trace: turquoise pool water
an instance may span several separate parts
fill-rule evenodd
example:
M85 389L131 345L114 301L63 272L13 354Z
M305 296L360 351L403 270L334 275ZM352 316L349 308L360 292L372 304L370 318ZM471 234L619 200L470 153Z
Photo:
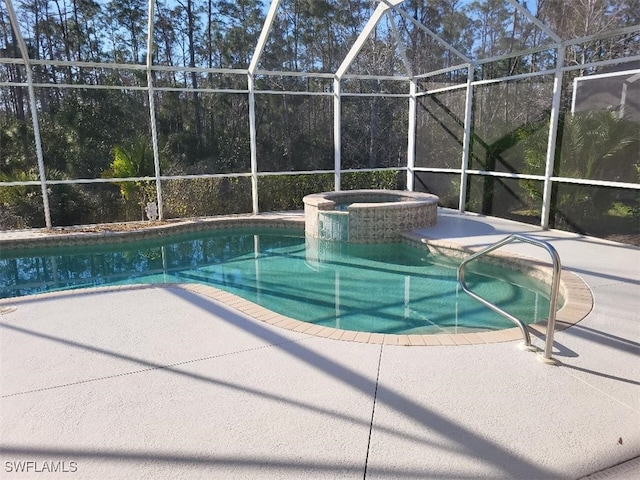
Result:
M495 330L513 327L510 322L473 300L458 288L455 264L446 258L405 244L360 245L334 242L309 243L301 232L281 229L222 229L213 231L164 237L150 241L80 247L0 252L0 298L21 296L48 291L120 284L185 282L206 284L233 293L276 312L300 320L342 329L386 333L435 333ZM548 312L548 287L519 273L487 266L467 271L466 280L472 289L528 323L542 320ZM509 282L499 279L509 277Z

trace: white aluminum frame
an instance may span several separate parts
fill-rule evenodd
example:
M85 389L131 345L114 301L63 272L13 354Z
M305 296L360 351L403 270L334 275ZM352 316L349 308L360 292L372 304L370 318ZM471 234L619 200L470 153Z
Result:
M626 102L628 84L634 83L640 79L640 69L630 69L632 70L627 70L577 77L573 79L573 85L571 109L571 114L575 114L576 101L577 97L578 82L582 82L587 81L606 78L626 76L630 76L630 78L624 81L622 85L620 97L620 103L621 109L618 116L623 119Z
M27 47L22 36L17 28L18 22L11 0L6 1L8 14L16 32L16 37L21 54L26 70L28 94L35 140L38 170L45 218L45 224L47 228L52 228L52 223L51 219L45 168L42 148L40 131L36 105L36 97L33 82L32 72Z
M159 217L163 219L162 180L237 177L251 177L252 213L259 213L258 177L262 176L334 173L335 190L341 189L341 173L394 170L406 172L407 188L413 191L415 174L421 172L460 174L459 210L464 213L466 201L466 187L469 175L474 175L537 180L544 182L541 224L542 228L548 228L552 186L556 183L580 184L640 190L640 183L620 182L552 176L563 73L569 71L629 62L640 59L640 55L617 58L580 65L564 65L565 49L579 44L626 34L640 32L640 25L632 26L564 41L516 0L505 0L547 35L554 43L502 56L474 60L458 50L401 8L402 0L379 0L376 8L342 63L335 73L282 72L259 69L259 62L280 5L280 0L272 0L249 66L245 69L182 67L172 67L152 64L154 16L154 0L148 0L147 58L144 64L129 64L30 59L13 4L14 0L5 0L9 17L18 43L21 58L0 58L0 63L24 65L26 72L26 82L0 82L0 87L27 87L33 126L39 177L38 181L0 182L0 187L27 186L40 186L46 227L52 227L48 194L48 185L107 183L134 181L155 181ZM46 176L38 117L35 88L117 89L147 92L154 161L154 177L49 180ZM154 91L191 91L247 95L248 101L250 149L250 171L222 174L179 175L162 175L159 159ZM535 77L542 75L554 75L554 88L551 100L551 116L545 173L540 175L474 170L468 168L473 120L472 115L473 91L476 86ZM255 108L256 95L333 96L334 170L270 172L260 172L258 168ZM341 101L342 97L389 97L408 98L409 111L406 167L367 169L341 169ZM460 168L432 168L416 167L416 108L419 97L466 88L462 157ZM384 76L347 74L348 70L366 41L384 16L388 17L407 75ZM38 65L45 65L146 71L147 85L90 85L34 83L32 68ZM435 71L417 74L413 72L402 46L399 31L391 13L397 14L424 32L460 59L461 63ZM554 69L483 80L474 80L474 74L480 66L502 59L526 56L544 51L556 51L557 61ZM247 79L247 89L163 87L154 86L153 71L213 73L242 76ZM276 76L309 77L334 81L332 91L281 91L256 89L255 76ZM349 79L371 79L407 82L410 90L406 94L358 93L345 92L342 82ZM426 91L419 91L418 81L441 74L467 68L467 81L463 83ZM574 79L574 92L578 80L621 74L614 73Z

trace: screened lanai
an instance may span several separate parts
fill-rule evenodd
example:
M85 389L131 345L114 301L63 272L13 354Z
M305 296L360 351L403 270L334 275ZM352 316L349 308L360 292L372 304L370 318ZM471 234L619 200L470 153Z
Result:
M184 0L3 0L0 6L0 230L147 220L144 207L155 202L159 220L301 209L304 195L323 191L374 188L426 191L440 196L440 206L633 243L638 243L640 199L640 8L637 0L576 0L572 1L460 0L277 0L269 1Z

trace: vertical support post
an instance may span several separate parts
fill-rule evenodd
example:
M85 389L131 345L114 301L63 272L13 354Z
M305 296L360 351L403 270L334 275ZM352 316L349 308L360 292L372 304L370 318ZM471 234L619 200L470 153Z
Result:
M335 78L333 91L334 95L334 155L334 191L341 191L341 86L339 78Z
M51 229L52 225L46 179L46 172L44 164L43 153L41 142L41 137L37 112L35 91L33 85L33 75L27 47L20 31L16 14L11 0L6 1L7 10L21 54L23 60L25 64L29 102L33 126L39 177L42 197L46 228Z
M164 220L163 206L160 163L159 158L158 139L155 108L155 101L153 85L152 65L153 53L153 28L154 6L154 0L148 0L148 26L147 49L147 56L146 67L148 91L150 121L152 142L156 188L156 196L158 211L158 220Z
M551 113L548 140L544 181L543 199L541 219L541 226L544 230L549 228L549 224L552 184L551 176L553 176L559 116L563 76L563 71L566 47L563 44L559 44L555 72Z
M465 210L467 184L468 176L467 171L469 163L469 159L471 140L472 116L473 94L473 88L474 68L473 64L468 64L468 74L466 90L464 122L463 145L461 164L461 175L459 197L459 210L462 214Z
M38 116L36 106L36 97L33 85L33 79L31 66L28 62L26 66L26 71L30 104L30 109L32 113L32 121L34 132L36 150L39 176L45 217L45 224L48 229L52 228L52 224L47 186L46 181L46 172L44 162Z
M255 105L255 76L261 56L265 46L280 4L280 0L271 0L269 8L248 69L248 90L250 141L251 180L252 196L252 211L255 216L259 213L258 182L256 126Z
M408 121L408 135L407 158L407 177L406 182L408 191L414 191L415 179L414 180L415 170L414 172L416 156L416 137L417 129L416 122L417 100L416 96L417 90L417 84L416 80L412 78L410 82Z
M624 119L625 111L627 100L627 94L629 82L626 79L623 83L622 88L620 104L620 108L618 116L619 119L622 120Z
M257 152L257 142L255 108L255 86L253 73L249 72L248 75L248 92L249 112L250 146L250 160L251 178L252 200L252 211L255 216L259 213L258 197Z
M577 95L578 79L582 77L577 77L573 79L573 81L572 102L571 103L571 114L574 115L575 113L576 103L577 99Z

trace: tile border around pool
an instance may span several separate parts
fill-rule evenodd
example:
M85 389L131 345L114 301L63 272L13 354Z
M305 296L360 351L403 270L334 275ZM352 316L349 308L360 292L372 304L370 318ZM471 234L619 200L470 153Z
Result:
M281 328L315 336L350 342L406 346L446 346L473 345L508 342L522 340L520 329L516 327L497 331L423 335L415 334L404 335L361 332L338 329L300 321L272 311L235 295L209 286L198 284L166 284L161 286L181 288L207 297L226 305L259 321ZM567 298L562 309L558 311L556 319L556 331L565 329L581 321L592 310L593 302L590 290L583 281L570 272L563 272ZM546 321L528 325L529 329L534 336L546 336Z
M0 299L0 306L7 305L15 306L37 298L54 298L75 295L148 288L179 288L205 296L267 324L310 335L344 341L402 346L446 346L473 345L516 341L522 339L522 334L517 327L497 331L419 335L415 334L405 335L359 332L337 329L300 321L277 313L223 290L201 284L175 283L107 286L44 293L22 297ZM16 248L52 246L113 241L129 241L155 236L219 228L262 226L304 228L304 222L297 218L277 215L262 215L258 217L241 216L229 218L186 221L129 232L51 234L41 233L20 238L8 236L0 242L0 247ZM556 331L565 329L579 322L589 314L593 307L593 297L590 289L575 273L562 269L560 289L566 304L556 314ZM407 233L402 235L402 241L412 245L432 250L456 258L476 251L451 241L430 239L414 233ZM547 263L513 253L495 252L491 257L496 264L504 263L536 273L539 279L548 280L550 268ZM546 321L528 325L530 332L536 336L546 336Z
M446 346L473 345L516 341L523 339L517 327L498 331L445 334L417 335L401 335L360 332L337 329L300 321L277 313L228 292L207 285L184 283L169 283L167 284L147 284L94 287L84 289L49 292L22 297L0 299L0 307L4 305L16 308L22 303L43 299L53 299L81 295L158 288L178 288L204 296L262 322L281 328L309 335L344 341L401 346ZM591 309L582 295L574 301L568 300L566 305L557 314L556 330L565 329L583 319ZM576 294L583 293L584 287L591 296L583 282L571 273L568 290L571 300L574 289ZM544 335L546 331L546 322L529 325L534 335Z

